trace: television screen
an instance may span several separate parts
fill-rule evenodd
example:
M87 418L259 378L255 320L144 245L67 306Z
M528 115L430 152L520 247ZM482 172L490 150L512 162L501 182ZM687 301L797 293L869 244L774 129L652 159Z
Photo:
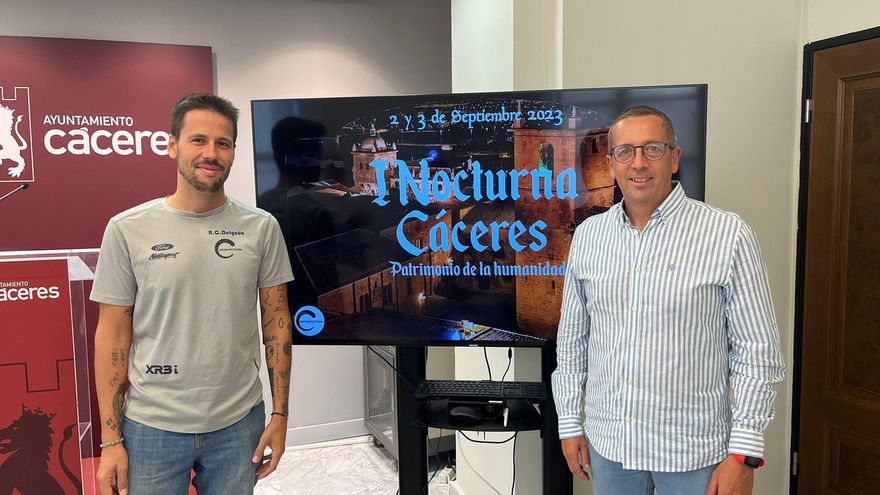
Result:
M294 319L294 344L347 344L537 346L555 338L569 246L575 227L589 216L602 213L621 199L606 164L609 124L631 104L649 104L661 109L671 117L683 152L678 177L690 198L703 199L707 85L680 86L558 90L468 94L263 100L252 102L257 204L274 215L281 225L296 279L289 286L290 309Z

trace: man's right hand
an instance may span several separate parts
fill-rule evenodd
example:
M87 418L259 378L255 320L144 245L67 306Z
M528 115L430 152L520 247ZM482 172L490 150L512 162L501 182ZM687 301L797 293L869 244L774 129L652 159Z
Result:
M101 495L127 495L128 491L128 459L127 452L122 443L104 448L101 454L97 477Z
M563 453L566 459L568 467L573 475L585 481L589 480L589 476L586 470L590 467L590 456L587 441L584 436L561 439Z

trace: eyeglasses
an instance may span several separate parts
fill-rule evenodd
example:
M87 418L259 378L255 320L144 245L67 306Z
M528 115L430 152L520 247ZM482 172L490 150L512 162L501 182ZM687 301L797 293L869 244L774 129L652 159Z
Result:
M675 148L666 142L649 142L645 144L638 146L627 144L618 145L611 149L611 155L618 163L630 163L635 157L636 153L636 149L641 148L645 158L651 161L655 161L661 159L665 154L667 148Z

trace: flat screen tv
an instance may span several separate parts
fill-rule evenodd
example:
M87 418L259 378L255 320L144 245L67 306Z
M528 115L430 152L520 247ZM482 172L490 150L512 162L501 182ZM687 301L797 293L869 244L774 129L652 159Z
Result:
M672 118L683 154L677 176L690 198L703 199L707 85L584 89L436 95L261 100L252 102L257 204L274 215L281 225L296 279L288 288L295 344L540 346L555 339L568 252L574 228L588 216L602 213L621 198L606 164L609 123L631 104L648 104L660 108Z

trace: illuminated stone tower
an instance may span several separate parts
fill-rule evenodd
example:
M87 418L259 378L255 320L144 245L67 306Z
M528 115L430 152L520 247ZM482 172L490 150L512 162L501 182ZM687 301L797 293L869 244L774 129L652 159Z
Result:
M521 265L545 264L558 265L567 259L574 228L588 216L605 210L613 204L614 184L605 161L608 150L608 128L579 128L580 118L568 118L565 128L549 129L524 129L519 121L510 129L514 136L514 161L516 170L549 169L553 176L554 198L550 200L543 198L536 200L532 197L532 179L530 175L519 179L520 199L516 202L515 217L528 226L541 219L548 224L543 233L547 236L547 244L541 251L533 252L527 248L516 254L516 264ZM516 281L516 308L518 326L526 333L546 338L555 336L562 299L563 276L519 276ZM577 174L577 198L560 200L556 188L556 178L562 170L574 168Z
M371 126L370 135L360 143L356 143L352 146L354 190L359 193L375 195L379 192L374 169L368 166L374 159L387 160L388 166L385 170L386 184L390 184L391 178L397 176L395 161L397 157L396 143L389 147L374 126Z

